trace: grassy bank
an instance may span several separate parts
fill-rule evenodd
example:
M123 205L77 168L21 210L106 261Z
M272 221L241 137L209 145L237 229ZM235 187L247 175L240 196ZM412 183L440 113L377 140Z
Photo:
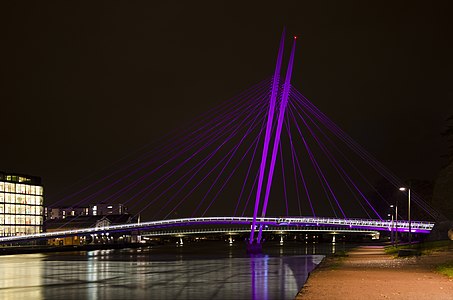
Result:
M389 246L385 248L386 253L388 254L397 256L400 249L401 250L412 250L416 251L420 255L429 255L438 252L453 252L453 241L449 240L442 241L438 241L426 242L409 245L402 245L397 247L393 246ZM441 264L436 267L436 271L453 279L453 261L448 261Z
M405 244L397 246L388 246L384 249L386 253L392 255L397 255L399 250L406 250L410 249L418 251L420 254L424 255L439 251L453 251L453 241L449 240L444 240L442 241L433 241L420 243L410 244Z
M451 278L453 278L453 261L445 264L443 264L437 267L437 270L438 272Z

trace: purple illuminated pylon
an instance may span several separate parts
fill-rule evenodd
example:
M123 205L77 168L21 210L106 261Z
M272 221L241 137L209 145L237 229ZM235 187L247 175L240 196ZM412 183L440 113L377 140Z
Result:
M256 223L261 196L261 191L263 183L267 157L268 155L268 150L271 137L271 134L276 102L279 86L279 80L283 54L285 33L285 29L283 29L282 36L280 42L279 50L273 80L268 116L263 149L262 158L260 166L258 183L252 225L249 242L251 244L253 243L254 239Z
M296 42L296 37L294 37L293 44L286 74L285 81L283 86L283 90L282 97L280 104L276 131L274 141L269 171L268 173L266 189L264 201L262 209L261 217L265 217L272 183L273 176L275 168L276 160L278 152L278 148L280 144L280 140L284 119L286 108L287 106L290 88L290 84L292 73L294 58ZM260 243L262 235L262 230L263 226L260 225L257 242Z

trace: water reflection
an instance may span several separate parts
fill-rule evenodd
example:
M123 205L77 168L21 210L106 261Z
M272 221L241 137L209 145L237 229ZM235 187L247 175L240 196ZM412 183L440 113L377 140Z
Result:
M189 243L182 247L152 248L148 249L108 250L54 254L44 254L0 256L0 299L131 299L135 298L176 299L293 299L304 283L309 273L322 259L323 255L304 255L305 252L312 253L317 251L317 244L309 244L307 248L295 247L282 247L278 245L266 255L247 256L242 245L234 246L224 243L220 251L217 246L191 247Z
M1 256L0 265L0 298L4 300L29 299L39 299L43 298L41 286L43 281L42 271L43 271L43 254L30 254L28 255L13 255Z

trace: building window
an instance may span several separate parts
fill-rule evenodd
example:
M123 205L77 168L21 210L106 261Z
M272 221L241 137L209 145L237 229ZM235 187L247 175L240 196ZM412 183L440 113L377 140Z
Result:
M16 185L17 191L17 193L20 193L25 194L26 188L27 187L23 184L18 184Z
M36 189L36 195L43 195L43 187L39 186L37 186Z
M5 185L5 191L7 192L14 193L15 191L15 184L13 183L6 182Z

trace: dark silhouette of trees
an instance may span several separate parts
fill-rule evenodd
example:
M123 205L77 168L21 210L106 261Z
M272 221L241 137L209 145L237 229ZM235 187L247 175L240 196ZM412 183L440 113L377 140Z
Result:
M453 161L453 115L452 115L446 119L446 129L440 134L444 137L446 137L448 143L448 147L447 154L444 156L448 158L448 163L452 163Z
M449 219L453 220L453 115L446 119L446 128L442 135L447 138L448 146L448 150L445 156L448 160L447 164L440 172L435 184L433 196L433 203L435 207Z

